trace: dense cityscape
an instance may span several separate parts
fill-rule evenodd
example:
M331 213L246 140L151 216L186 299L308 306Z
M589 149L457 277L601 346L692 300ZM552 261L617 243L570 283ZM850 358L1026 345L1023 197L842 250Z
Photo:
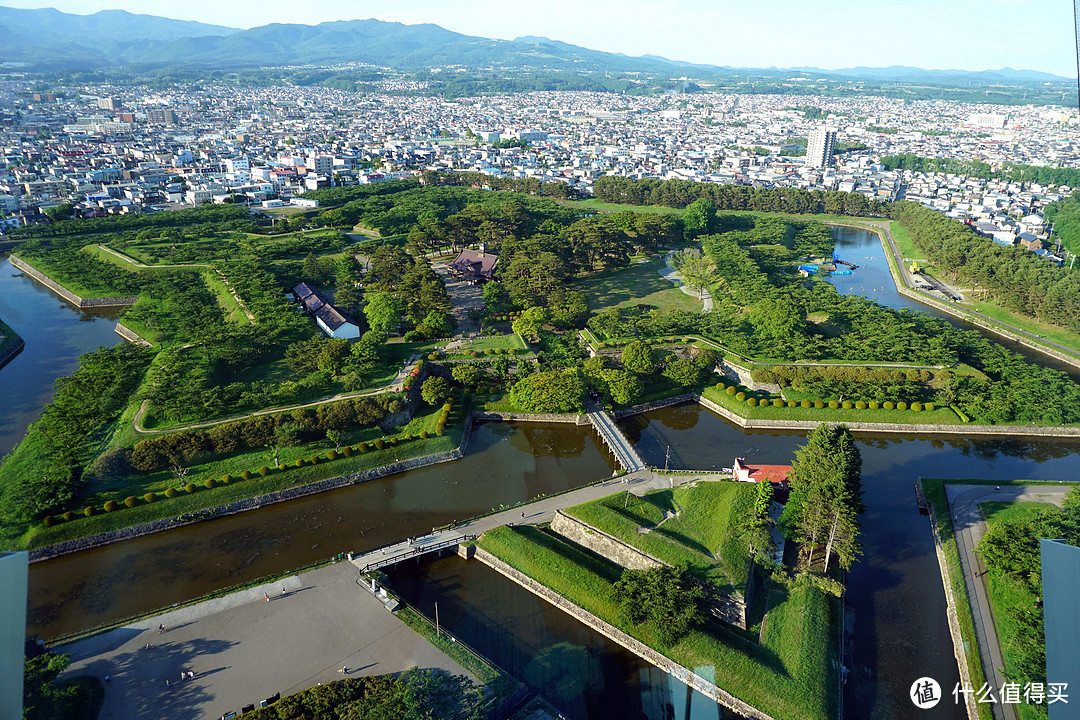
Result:
M338 0L315 0L304 10L236 3L265 25L242 28L231 7L176 8L188 21L112 10L71 15L62 7L0 10L0 420L0 718L31 720L296 720L548 720L705 718L751 720L1070 720L1080 685L1080 488L1080 96L1048 49L1062 43L1018 17L1009 21L1033 58L956 33L956 53L929 42L936 25L958 27L923 0L896 19L865 9L895 37L920 26L937 71L894 64L903 45L881 40L872 62L845 12L823 5L820 19L794 7L767 35L738 32L741 9L690 8L685 52L720 64L753 34L780 58L767 69L694 62L582 46L531 34L536 16L502 39L452 31L430 21L445 9L408 0L383 20L341 20ZM457 31L518 15L512 7L487 17L477 7ZM648 21L669 29L684 1L674 0Z

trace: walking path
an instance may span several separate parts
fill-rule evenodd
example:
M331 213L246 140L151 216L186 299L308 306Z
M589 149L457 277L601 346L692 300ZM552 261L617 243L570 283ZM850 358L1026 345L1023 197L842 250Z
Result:
M633 473L551 497L539 499L528 504L482 517L445 529L378 549L353 559L352 563L361 570L371 563L397 556L414 556L424 554L428 549L445 547L452 541L463 536L478 536L489 530L506 525L525 524L535 525L552 522L556 511L623 491L628 491L639 497L650 491L675 487L699 480L711 480L730 479L730 476L711 472L666 474L660 471L645 469Z
M983 326L992 331L998 328L1023 340L1025 345L1037 350L1048 348L1062 352L1066 357L1058 359L1077 365L1075 350L1014 325L1002 321L965 306L958 307L935 299L925 299L926 303L959 319ZM913 279L908 269L904 264L902 255L891 232L888 222L867 220L857 223L842 223L854 226L863 225L881 231L886 240L887 245L886 249L892 256L899 269L891 273L897 285L903 284L903 289L920 295L914 285ZM980 322L976 322L973 318L977 318Z
M88 674L101 680L110 675L99 719L164 718L171 720L205 720L279 694L283 696L343 678L340 669L348 666L350 676L398 673L414 667L442 669L454 674L468 674L465 670L387 611L381 601L360 585L354 565L342 562L263 586L246 589L232 595L187 607L56 648L74 655L66 675ZM180 672L195 671L194 679L180 680ZM163 635L156 631L159 623L169 628Z
M212 265L203 263L177 264L147 265L102 244L97 244L98 248L137 269L180 269L203 268L213 270L223 282L227 290L237 303L239 307L252 325L256 325L256 319L239 296L232 287L227 278L220 270Z
M403 366L389 383L362 391L343 393L294 405L266 408L244 414L225 417L203 422L157 429L146 428L142 423L148 408L148 401L144 399L133 419L133 427L137 432L145 434L160 434L205 428L267 414L274 414L354 398L376 395L387 392L400 392L406 379L411 373L419 359L419 355L412 355L405 362Z
M602 409L596 408L588 412L587 416L591 424L597 431L605 445L609 448L625 471L632 473L643 470L647 467L644 462L615 424L611 417Z
M713 308L713 300L708 289L703 288L696 292L691 290L684 284L682 276L671 265L671 260L676 251L669 251L665 257L665 269L658 271L661 276L675 284L684 293L690 296L695 297L703 301L702 313L710 312Z
M986 522L978 505L985 502L1044 502L1061 506L1066 495L1073 487L1072 483L1060 486L1002 486L998 488L987 485L945 485L965 583L972 610L978 647L987 679L995 697L999 696L1006 678L997 629L986 586L986 567L974 551L987 529ZM991 706L996 720L1016 720L1015 706L998 703Z

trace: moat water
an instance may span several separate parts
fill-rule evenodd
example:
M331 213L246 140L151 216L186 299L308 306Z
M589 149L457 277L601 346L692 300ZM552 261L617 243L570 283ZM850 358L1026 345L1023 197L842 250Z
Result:
M28 632L52 637L187 600L217 589L308 564L345 551L361 552L496 507L582 485L610 475L614 460L598 446L591 430L570 425L490 424L477 427L464 459L267 508L35 564L31 566ZM908 691L914 679L928 674L949 690L958 678L945 616L945 602L928 523L918 512L912 485L918 477L1074 480L1080 476L1079 443L1056 441L982 440L872 436L858 438L864 462L864 554L849 573L847 599L851 673L844 692L846 718L911 718ZM488 568L448 558L402 568L396 581L423 608L437 599L462 638L526 681L543 684L573 666L600 683L601 691L570 688L556 703L570 717L717 717L718 711L631 656L516 587L510 588ZM4 263L0 264L0 316L24 337L28 348L0 373L0 450L12 448L49 398L53 380L74 370L78 354L120 341L108 316L83 314ZM736 455L757 462L789 463L802 440L797 434L743 431L695 405L663 409L619 423L648 463L709 470L729 466ZM885 258L875 235L838 229L838 254L861 265L844 291L867 293L871 252ZM919 716L949 718L962 716L948 701Z

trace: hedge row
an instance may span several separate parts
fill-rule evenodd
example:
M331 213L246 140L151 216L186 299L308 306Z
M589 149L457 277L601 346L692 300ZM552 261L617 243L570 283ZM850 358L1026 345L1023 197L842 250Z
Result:
M416 435L408 433L400 437L379 438L370 444L361 441L358 445L329 450L321 456L313 455L307 459L297 459L291 465L283 463L274 468L263 465L255 471L243 470L238 478L226 473L218 479L208 478L201 484L208 489L221 485L226 485L239 480L248 480L255 476L265 477L274 472L281 472L291 469L349 457L356 453L365 454L373 449L381 450L388 446L396 446L401 443L416 440L425 440L430 436L426 430ZM179 488L168 488L162 493L148 492L141 496L129 496L121 503L111 500L105 502L100 510L94 506L87 506L78 511L67 511L61 514L44 516L42 523L47 527L62 521L69 521L83 517L90 517L101 512L110 512L156 502L161 497L172 499L182 492L190 494L195 492L200 488L192 483L188 483ZM437 425L436 434L442 436L445 425L440 419L440 425Z
M781 398L758 398L734 385L727 385L722 382L718 382L716 388L737 400L746 403L749 407L768 406L779 408L785 407L794 408L800 406L807 409L813 408L820 409L860 409L911 410L915 412L932 412L937 408L933 402L923 403L915 402L909 403L902 401L897 402L887 401L880 403L875 400L870 401L856 400L830 401L804 399L800 401L790 400L785 401Z

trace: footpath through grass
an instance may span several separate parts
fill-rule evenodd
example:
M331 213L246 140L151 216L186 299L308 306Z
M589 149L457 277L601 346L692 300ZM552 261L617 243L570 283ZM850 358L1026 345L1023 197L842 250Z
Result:
M796 588L771 609L767 621L773 625L764 635L761 646L748 641L718 622L708 621L670 646L659 641L645 625L636 625L627 619L615 598L613 585L621 573L621 568L573 544L540 529L525 527L500 527L481 536L478 545L521 572L686 667L713 676L716 685L775 718L787 720L824 720L835 717L837 710L836 684L836 601L809 587Z
M591 312L598 313L612 307L624 307L641 304L654 306L663 311L680 310L699 312L703 305L703 301L685 293L658 273L665 267L665 260L661 257L651 259L644 263L636 263L625 267L596 274L572 282L571 287L581 292L588 298Z
M703 580L721 586L729 586L743 593L749 565L749 556L745 547L738 539L738 523L751 509L756 492L755 486L743 483L725 482L702 482L673 489L654 491L639 498L627 492L618 493L569 508L565 512L671 565L686 565L691 572ZM644 534L638 528L653 528Z

